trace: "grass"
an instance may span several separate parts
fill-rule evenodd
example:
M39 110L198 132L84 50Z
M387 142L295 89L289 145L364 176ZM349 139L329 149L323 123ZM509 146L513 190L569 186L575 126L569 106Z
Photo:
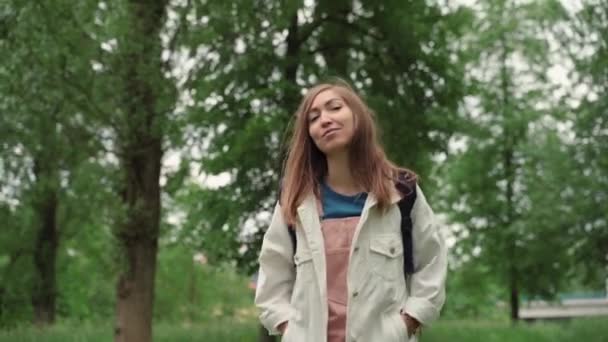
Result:
M257 329L256 322L234 322L224 321L206 325L180 325L165 323L156 324L154 328L154 341L167 342L198 342L203 341L207 342L218 341L255 341ZM113 340L112 327L106 323L96 325L88 323L83 325L63 324L58 324L50 328L42 330L31 326L23 326L7 331L0 331L0 342L107 342Z
M422 342L428 342L450 341L455 342L459 341L474 342L501 342L505 341L516 342L553 342L566 341L603 342L608 341L608 326L605 319L582 319L569 321L551 322L522 323L514 327L507 323L464 321L444 321L437 324L423 334Z
M522 323L515 327L511 327L508 323L466 320L460 321L442 321L424 331L421 342L438 342L442 341L459 342L504 342L556 342L565 341L603 342L608 341L608 326L605 319L582 319L578 320L560 322ZM160 323L155 325L154 332L154 342L183 342L206 341L239 342L256 341L258 328L257 322L250 320L245 321L229 320L219 320L212 323L191 325ZM90 323L80 325L63 323L45 330L41 330L30 326L24 326L7 331L0 331L0 342L91 342L112 341L111 326L106 324L95 325Z

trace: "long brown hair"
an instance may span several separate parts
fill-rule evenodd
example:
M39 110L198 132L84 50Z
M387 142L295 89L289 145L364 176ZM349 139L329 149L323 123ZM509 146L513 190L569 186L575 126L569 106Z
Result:
M319 198L319 186L327 172L327 161L325 155L317 148L309 134L307 115L314 100L318 94L326 90L331 89L341 96L354 115L355 131L349 146L350 165L354 178L358 180L365 190L374 194L378 202L378 207L382 210L389 206L391 197L391 189L400 172L405 173L409 179L417 177L412 171L398 167L388 160L377 138L377 131L375 121L375 115L349 84L341 80L318 84L310 89L303 98L295 114L295 121L287 158L283 167L283 176L280 202L282 206L282 212L286 223L295 227L297 208L301 203L306 195L312 192Z

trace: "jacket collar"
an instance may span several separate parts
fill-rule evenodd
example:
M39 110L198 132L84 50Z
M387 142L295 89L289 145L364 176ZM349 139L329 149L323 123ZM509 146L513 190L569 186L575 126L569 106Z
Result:
M304 199L297 209L300 218L311 217L316 217L318 221L320 216L320 212L317 206L317 199L315 195L311 191ZM403 197L401 193L395 186L390 186L390 203L393 204L397 203ZM368 195L364 207L364 211L371 208L377 204L377 200L376 196L372 193L368 193Z

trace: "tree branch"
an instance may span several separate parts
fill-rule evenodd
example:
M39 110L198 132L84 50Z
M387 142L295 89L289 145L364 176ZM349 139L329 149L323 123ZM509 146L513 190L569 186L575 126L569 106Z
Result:
M354 31L370 37L378 41L382 41L386 39L381 35L370 30L370 29L358 24L359 20L354 20L350 22L343 17L331 16L326 19L329 21L340 25L346 28L348 28Z
M174 33L171 37L168 43L167 48L170 52L170 57L165 61L162 64L163 69L168 70L170 69L170 61L174 54L176 45L179 39L185 30L187 31L187 26L185 18L186 18L188 11L192 8L191 4L191 0L187 0L187 2L183 9L177 24L177 27ZM183 27L186 26L186 28Z
M329 18L329 16L325 15L309 23L303 24L300 29L301 34L298 38L298 45L300 45L306 42L310 36L314 33L314 31L320 27L323 23L328 22Z

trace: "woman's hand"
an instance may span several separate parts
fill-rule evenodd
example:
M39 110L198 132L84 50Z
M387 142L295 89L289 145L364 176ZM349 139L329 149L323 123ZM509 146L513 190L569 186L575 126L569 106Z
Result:
M277 327L277 330L281 333L279 334L284 335L284 333L287 327L288 321L286 321L282 323Z
M408 338L409 338L414 334L416 333L420 326L420 324L416 319L409 315L402 312L401 316L403 320L407 327L408 334Z

